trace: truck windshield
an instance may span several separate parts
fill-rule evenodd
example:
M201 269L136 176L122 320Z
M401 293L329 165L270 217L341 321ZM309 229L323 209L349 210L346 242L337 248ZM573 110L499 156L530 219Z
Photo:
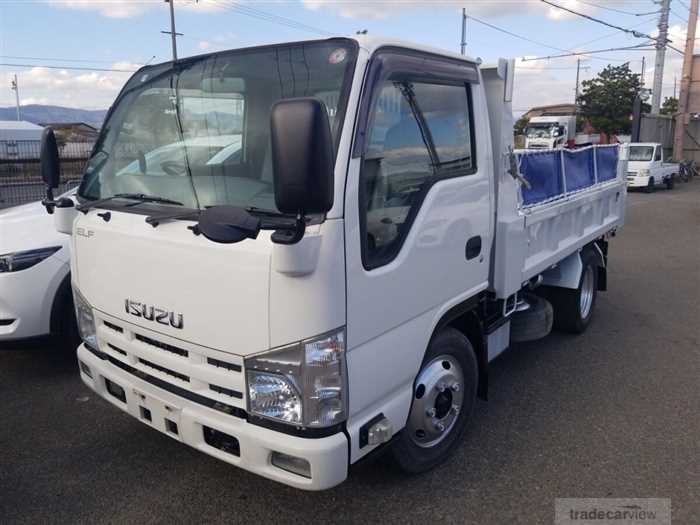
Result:
M558 135L559 130L559 126L556 124L537 124L529 125L526 130L526 136L529 138L550 138ZM556 131L557 135L554 135Z
M629 153L629 161L651 161L653 157L654 151L654 146L630 146Z
M337 145L356 56L356 45L352 41L336 39L224 52L141 69L129 80L110 113L87 166L79 194L81 198L91 200L103 199L119 194L145 194L180 202L187 208L199 209L220 205L228 205L275 210L270 138L270 115L272 104L281 99L299 97L318 97L326 106Z

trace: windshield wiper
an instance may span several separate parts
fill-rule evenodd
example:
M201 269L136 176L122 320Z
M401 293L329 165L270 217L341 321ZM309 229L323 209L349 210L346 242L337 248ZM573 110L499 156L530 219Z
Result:
M152 202L183 206L182 202L158 196L149 195L141 193L120 193L112 196L82 204L76 207L77 210L86 213L92 208L97 207L114 199L123 198L138 201L130 205L132 206L144 202Z
M150 215L146 217L145 222L149 224L155 228L162 222L168 220L182 219L193 218L198 218L202 210L191 210L183 210L176 212Z

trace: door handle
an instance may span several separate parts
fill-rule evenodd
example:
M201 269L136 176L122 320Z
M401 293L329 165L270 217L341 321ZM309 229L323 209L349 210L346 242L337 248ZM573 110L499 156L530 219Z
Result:
M465 251L465 255L467 260L473 259L478 256L481 252L482 244L482 240L481 236L474 236L469 239L466 244Z

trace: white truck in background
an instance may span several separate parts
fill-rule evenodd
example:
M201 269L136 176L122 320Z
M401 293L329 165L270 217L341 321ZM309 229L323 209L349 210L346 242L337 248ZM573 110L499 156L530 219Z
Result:
M461 441L477 397L487 397L489 363L515 340L543 338L554 327L579 334L590 324L598 291L606 289L608 239L624 222L626 194L623 165L616 146L577 151L512 153L512 60L489 66L460 55L405 42L360 36L225 51L144 67L128 81L109 112L75 199L44 200L59 231L71 234L73 288L82 342L77 352L82 381L107 401L167 436L241 468L301 489L322 490L346 480L350 465L384 446L407 472L425 471L445 460ZM57 181L55 138L47 129L42 146L42 174L50 189Z
M576 129L576 115L560 115L558 116L538 116L530 118L526 127L525 134L525 149L552 149L573 147L575 143Z
M630 143L625 146L628 150L628 165L626 175L628 188L641 188L648 193L652 193L657 185L665 185L669 191L674 187L675 179L679 172L679 167L677 163L666 162L662 145L658 143Z

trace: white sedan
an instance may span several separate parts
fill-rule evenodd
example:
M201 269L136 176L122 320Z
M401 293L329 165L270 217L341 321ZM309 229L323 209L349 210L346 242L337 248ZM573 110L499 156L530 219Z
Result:
M60 337L67 347L76 348L79 342L76 327L70 279L70 237L55 230L52 217L39 202L0 210L0 342L23 340L49 335Z

